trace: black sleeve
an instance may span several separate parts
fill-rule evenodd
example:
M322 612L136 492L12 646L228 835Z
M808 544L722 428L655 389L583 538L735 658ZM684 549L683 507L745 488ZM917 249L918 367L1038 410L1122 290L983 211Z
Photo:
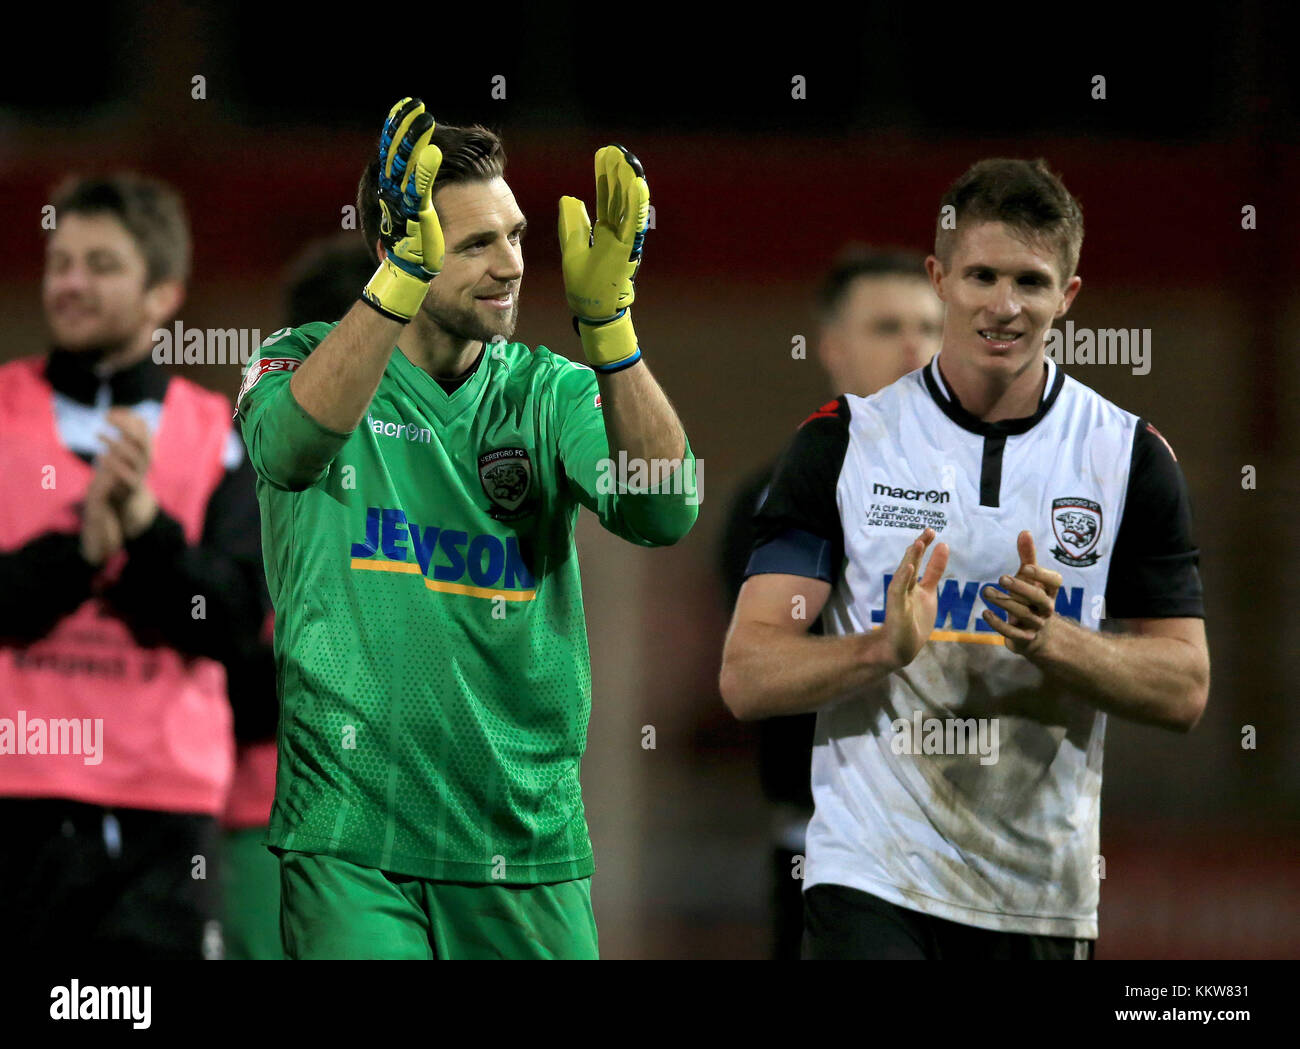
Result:
M815 712L762 719L758 726L758 767L761 789L769 802L787 804L809 809L813 807L810 778L811 755L816 719ZM731 506L724 533L720 559L720 567L730 609L734 606L745 577L745 572L756 538L755 514L772 481L774 466L769 464L742 485ZM816 619L808 632L821 634L821 621Z
M277 689L277 676L272 646L258 642L240 652L227 663L227 691L233 715L233 729L236 740L242 744L275 739L279 712Z
M757 509L771 482L775 464L769 464L746 480L736 494L729 508L719 552L719 569L727 598L728 608L733 608L745 578L745 571L753 549L756 534L754 520Z
M33 539L18 549L0 555L0 643L27 644L45 637L61 619L75 610L91 595L91 584L97 570L80 555L80 534L47 532Z
M117 585L105 594L142 644L165 645L186 654L231 662L257 640L267 607L260 546L260 516L255 494L255 474L247 456L242 454L239 465L225 475L210 499L200 543L188 547L180 524L160 510L150 528L126 544L128 562ZM193 598L201 595L205 601L204 619L193 616Z
M1171 449L1156 429L1144 420L1137 421L1125 505L1110 564L1105 597L1106 617L1112 619L1204 617L1202 587L1198 569L1199 553L1193 542L1190 503L1185 481Z
M844 396L821 407L801 425L779 461L769 491L756 516L754 549L744 575L771 573L799 575L835 583L841 571L844 554L843 532L836 495L839 477L848 447L850 411Z

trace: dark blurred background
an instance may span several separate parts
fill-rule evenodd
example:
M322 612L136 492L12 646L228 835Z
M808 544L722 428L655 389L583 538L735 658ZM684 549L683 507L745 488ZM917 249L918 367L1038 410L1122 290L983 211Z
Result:
M62 175L132 168L168 179L185 194L195 235L194 280L179 319L188 327L276 329L286 265L306 242L338 231L389 105L404 94L420 95L440 121L489 124L505 136L508 180L531 223L518 339L581 359L563 300L554 225L561 193L593 200L592 151L611 140L633 148L645 165L656 215L638 282L637 325L648 362L677 406L703 467L704 503L696 529L674 549L643 552L604 534L586 514L580 527L594 682L590 744L582 775L598 866L593 895L606 957L763 957L767 950L767 809L758 787L754 727L733 722L715 683L728 615L716 564L724 514L738 484L782 448L797 423L832 394L814 358L791 359L794 336L813 338L812 291L825 266L848 240L929 250L940 195L971 162L990 155L1044 156L1084 206L1083 289L1069 318L1079 326L1152 329L1151 370L1079 365L1066 371L1160 428L1175 450L1192 491L1215 680L1206 717L1188 738L1110 720L1103 799L1100 957L1294 957L1300 954L1300 706L1294 699L1300 656L1287 626L1300 620L1291 544L1298 501L1300 87L1279 8L1254 2L1151 24L1091 7L1048 21L1042 9L990 9L959 19L917 4L906 13L873 5L823 14L803 3L778 17L645 7L634 20L611 8L421 10L415 32L378 6L322 10L107 3L73 13L29 8L6 13L11 61L0 66L0 184L6 243L0 255L0 360L47 349L40 307L41 210ZM191 377L233 396L239 367L186 367ZM1257 229L1242 229L1244 206L1256 208ZM806 77L806 98L792 98L792 77ZM1256 467L1257 488L1242 488L1244 466ZM1243 727L1255 726L1256 748L1242 749Z

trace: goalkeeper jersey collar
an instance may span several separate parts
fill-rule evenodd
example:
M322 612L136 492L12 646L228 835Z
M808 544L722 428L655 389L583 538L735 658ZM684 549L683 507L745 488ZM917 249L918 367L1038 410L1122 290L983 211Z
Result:
M471 379L477 370L483 358L485 346L481 346L480 351L473 363L465 372L458 376L446 379L435 376L433 377L438 384L450 397L458 388Z
M487 354L481 351L477 364L468 375L451 381L460 383L450 392L428 372L413 363L398 346L392 356L386 373L407 390L408 394L422 402L439 422L446 424L450 422L478 400L479 393L492 369L484 364Z

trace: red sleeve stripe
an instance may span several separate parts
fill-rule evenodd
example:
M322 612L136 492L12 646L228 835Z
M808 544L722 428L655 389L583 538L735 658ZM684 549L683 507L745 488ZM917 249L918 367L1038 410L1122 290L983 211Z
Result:
M1177 458L1168 442L1153 425L1148 422L1146 425L1146 429L1158 438L1159 438L1169 452L1174 461L1177 462Z
M833 400L823 405L803 421L798 428L800 429L808 423L816 419L823 418L836 418L839 413L839 404L838 400Z

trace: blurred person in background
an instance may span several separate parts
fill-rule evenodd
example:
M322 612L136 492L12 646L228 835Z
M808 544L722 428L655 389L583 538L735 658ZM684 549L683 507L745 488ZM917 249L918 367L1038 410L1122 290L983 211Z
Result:
M217 819L229 787L233 763L232 716L223 664L248 648L263 620L257 510L252 473L225 398L162 369L152 360L153 333L174 317L184 300L190 269L190 231L177 192L152 179L123 173L106 179L71 179L54 196L55 227L48 235L41 295L53 349L0 367L0 675L0 926L6 951L16 957L198 959L222 954L216 885Z
M930 286L922 254L853 246L843 251L820 284L817 301L817 356L835 394L846 392L865 397L928 363L940 347L944 308ZM802 883L794 865L804 853L806 830L813 811L810 777L815 713L765 719L759 723L759 774L764 795L773 806L772 892L773 958L798 960L803 929ZM753 517L771 481L776 462L769 462L743 485L731 504L723 537L721 568L730 609L734 607L756 536ZM809 632L821 634L820 622L814 622Z
M249 697L241 706L251 711L246 726L236 721L237 751L235 774L223 817L223 927L227 960L283 960L284 956L279 929L279 860L265 845L275 789L277 705L275 668L272 645L273 613L269 613L256 646L230 668L230 692ZM285 325L294 328L313 321L337 321L355 304L357 286L363 286L373 273L375 261L355 234L343 234L311 244L291 265L285 297Z

